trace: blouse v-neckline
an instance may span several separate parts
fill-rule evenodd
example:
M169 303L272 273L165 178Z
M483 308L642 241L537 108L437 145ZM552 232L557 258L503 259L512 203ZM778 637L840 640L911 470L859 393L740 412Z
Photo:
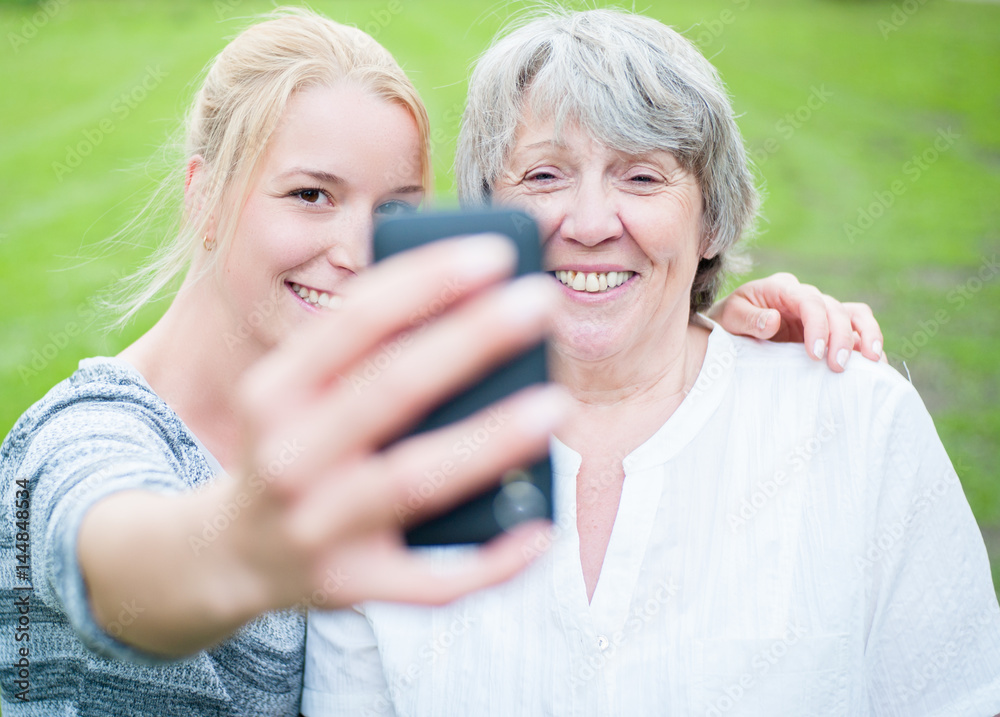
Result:
M668 477L661 468L696 437L721 402L735 365L736 347L731 337L716 326L710 335L705 359L692 389L667 421L646 441L626 456L622 462L625 476L618 508L604 560L592 599L588 601L580 555L580 538L577 526L576 484L583 457L553 436L551 443L556 520L563 538L554 547L553 587L564 618L570 620L599 653L612 647L617 635L622 634L639 579L646 550L660 505L664 482ZM683 475L670 478L684 480Z

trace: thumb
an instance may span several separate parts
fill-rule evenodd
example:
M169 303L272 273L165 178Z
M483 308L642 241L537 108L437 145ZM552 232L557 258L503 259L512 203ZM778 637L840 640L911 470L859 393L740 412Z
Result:
M716 316L712 317L729 333L761 339L771 339L778 331L781 324L780 313L776 310L760 306L737 290L714 307Z
M779 312L772 309L755 309L747 312L747 335L760 339L770 339L775 335L780 327L781 321Z

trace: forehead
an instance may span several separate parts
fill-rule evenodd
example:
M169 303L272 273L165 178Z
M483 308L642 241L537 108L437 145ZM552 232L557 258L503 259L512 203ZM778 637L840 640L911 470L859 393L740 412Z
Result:
M614 161L650 160L672 167L681 166L673 154L667 149L609 145L575 119L567 119L561 122L550 114L538 115L529 108L525 112L516 132L512 157L530 161L534 156L556 153L577 157L585 154L591 156L600 155Z
M264 163L276 169L286 166L313 166L343 176L357 175L367 180L383 178L390 184L408 183L421 184L421 145L418 127L410 111L402 104L389 101L356 84L340 83L334 86L317 86L304 89L293 94L269 141Z

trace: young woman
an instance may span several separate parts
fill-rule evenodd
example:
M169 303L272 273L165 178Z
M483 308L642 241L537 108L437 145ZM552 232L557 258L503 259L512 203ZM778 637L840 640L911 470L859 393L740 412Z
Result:
M369 599L440 603L511 576L525 564L521 549L541 528L526 525L443 573L405 549L395 508L482 418L477 416L429 435L393 442L419 415L486 367L538 340L545 330L556 298L554 282L539 276L504 284L514 258L509 243L493 236L456 239L399 257L369 271L371 229L377 216L418 207L430 186L427 117L415 90L388 52L363 33L304 11L282 11L249 28L219 53L195 98L187 123L188 144L174 181L183 184L182 229L154 265L142 302L182 274L185 280L162 319L117 357L92 358L27 411L5 440L0 457L4 520L0 537L3 619L7 633L0 669L4 714L297 715L303 666L303 602L334 608ZM786 276L752 284L717 311L725 326L804 339L817 357L850 349L856 332L870 357L881 338L866 306L842 306ZM506 401L513 417L421 507L430 516L486 485L492 477L542 451L568 403L558 387L538 387ZM382 355L386 344L443 300L448 306L360 390L349 378ZM448 280L457 290L442 298L436 288Z

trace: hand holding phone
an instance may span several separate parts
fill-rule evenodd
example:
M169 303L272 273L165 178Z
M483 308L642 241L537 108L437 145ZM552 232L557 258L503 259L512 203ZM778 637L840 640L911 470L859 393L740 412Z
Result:
M498 487L459 506L448 513L411 528L406 535L409 545L434 545L484 542L526 520L542 518L552 519L552 482L548 456L534 464L509 470L502 476ZM377 226L374 239L375 261L432 241L454 236L482 233L506 234L518 247L516 277L541 271L541 250L536 223L523 212L505 210L461 213L426 213L386 219ZM546 382L548 378L544 345L538 345L503 365L460 394L451 398L427 416L411 433L420 433L442 427L464 418L527 386ZM466 460L490 437L489 424L453 445L454 463ZM502 415L490 416L495 422L504 420ZM440 480L448 480L443 471Z

